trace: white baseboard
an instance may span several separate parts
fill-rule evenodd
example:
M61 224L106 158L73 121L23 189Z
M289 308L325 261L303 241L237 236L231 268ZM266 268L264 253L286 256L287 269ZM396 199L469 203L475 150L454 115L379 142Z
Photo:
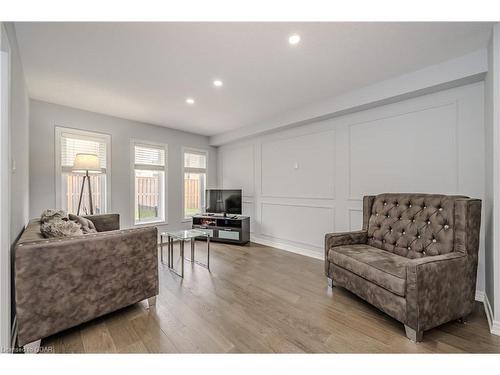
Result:
M319 253L316 251L303 246L294 245L280 241L273 240L265 238L259 236L251 235L251 242L253 242L267 246L274 247L283 250L302 255L307 256L314 258L324 260L324 255L322 251Z
M485 311L490 329L490 332L495 335L499 335L500 337L500 322L495 320L494 317L491 307L490 303L486 294L484 292L484 300L483 304L484 304Z
M485 303L484 302L485 297L485 293L484 291L476 290L475 299L477 301Z

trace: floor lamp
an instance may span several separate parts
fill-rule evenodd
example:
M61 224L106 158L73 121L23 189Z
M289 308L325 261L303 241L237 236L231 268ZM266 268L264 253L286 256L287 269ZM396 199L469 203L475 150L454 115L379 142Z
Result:
M102 173L98 156L94 154L86 154L80 153L76 154L72 170L72 172L77 173L84 173L80 194L77 212L78 216L80 213L81 206L85 182L87 180L88 188L90 210L90 214L93 215L94 214L92 198L91 185L90 178L89 174L97 174Z

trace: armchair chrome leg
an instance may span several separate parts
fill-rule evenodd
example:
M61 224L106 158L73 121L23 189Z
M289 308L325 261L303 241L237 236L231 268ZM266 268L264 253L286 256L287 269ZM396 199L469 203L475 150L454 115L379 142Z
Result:
M335 287L335 285L332 278L328 278L327 281L328 279L328 286L331 288Z
M148 304L149 308L155 307L156 305L156 296L154 296L149 298L148 299Z
M420 331L415 330L410 327L406 325L405 326L405 330L407 338L413 342L421 342L423 338L423 331L420 330Z
M36 354L39 352L41 343L41 338L40 340L34 341L23 346L24 353L27 354Z

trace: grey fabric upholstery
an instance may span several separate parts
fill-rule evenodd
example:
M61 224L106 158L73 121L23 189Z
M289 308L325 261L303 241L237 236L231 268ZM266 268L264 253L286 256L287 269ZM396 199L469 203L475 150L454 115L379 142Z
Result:
M417 337L421 337L422 332L454 319L464 317L472 311L475 297L475 292L481 216L481 200L460 196L452 196L428 194L390 194L363 197L363 231L336 234L332 233L325 236L325 273L337 285L342 286L368 301L417 332Z
M100 232L67 238L44 239L40 232L40 221L37 219L30 222L15 247L15 287L16 313L18 325L18 344L22 346L150 297L156 296L159 290L157 248L157 229L153 227L119 230L119 215L97 215L90 218Z
M347 270L400 296L405 296L406 280L406 267L408 259L393 254L389 252L372 247L368 245L352 245L350 246L341 246L335 247L329 252L328 259L331 263L335 264Z

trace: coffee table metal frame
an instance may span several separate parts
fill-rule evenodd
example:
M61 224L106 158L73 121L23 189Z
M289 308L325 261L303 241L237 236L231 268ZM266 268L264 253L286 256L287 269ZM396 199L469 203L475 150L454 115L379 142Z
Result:
M210 270L210 237L209 232L197 229L191 229L191 230L172 232L164 232L160 234L160 255L162 264L164 264L164 254L163 256L164 239L166 236L167 242L167 265L170 271L183 278L184 276L184 260L190 261ZM207 263L205 264L195 260L195 243L196 237L207 237ZM181 263L181 273L178 273L173 266L173 244L176 239L180 241L180 256L182 260ZM184 258L184 244L187 239L191 242L191 258ZM189 236L181 236L176 234L182 232L192 234Z

